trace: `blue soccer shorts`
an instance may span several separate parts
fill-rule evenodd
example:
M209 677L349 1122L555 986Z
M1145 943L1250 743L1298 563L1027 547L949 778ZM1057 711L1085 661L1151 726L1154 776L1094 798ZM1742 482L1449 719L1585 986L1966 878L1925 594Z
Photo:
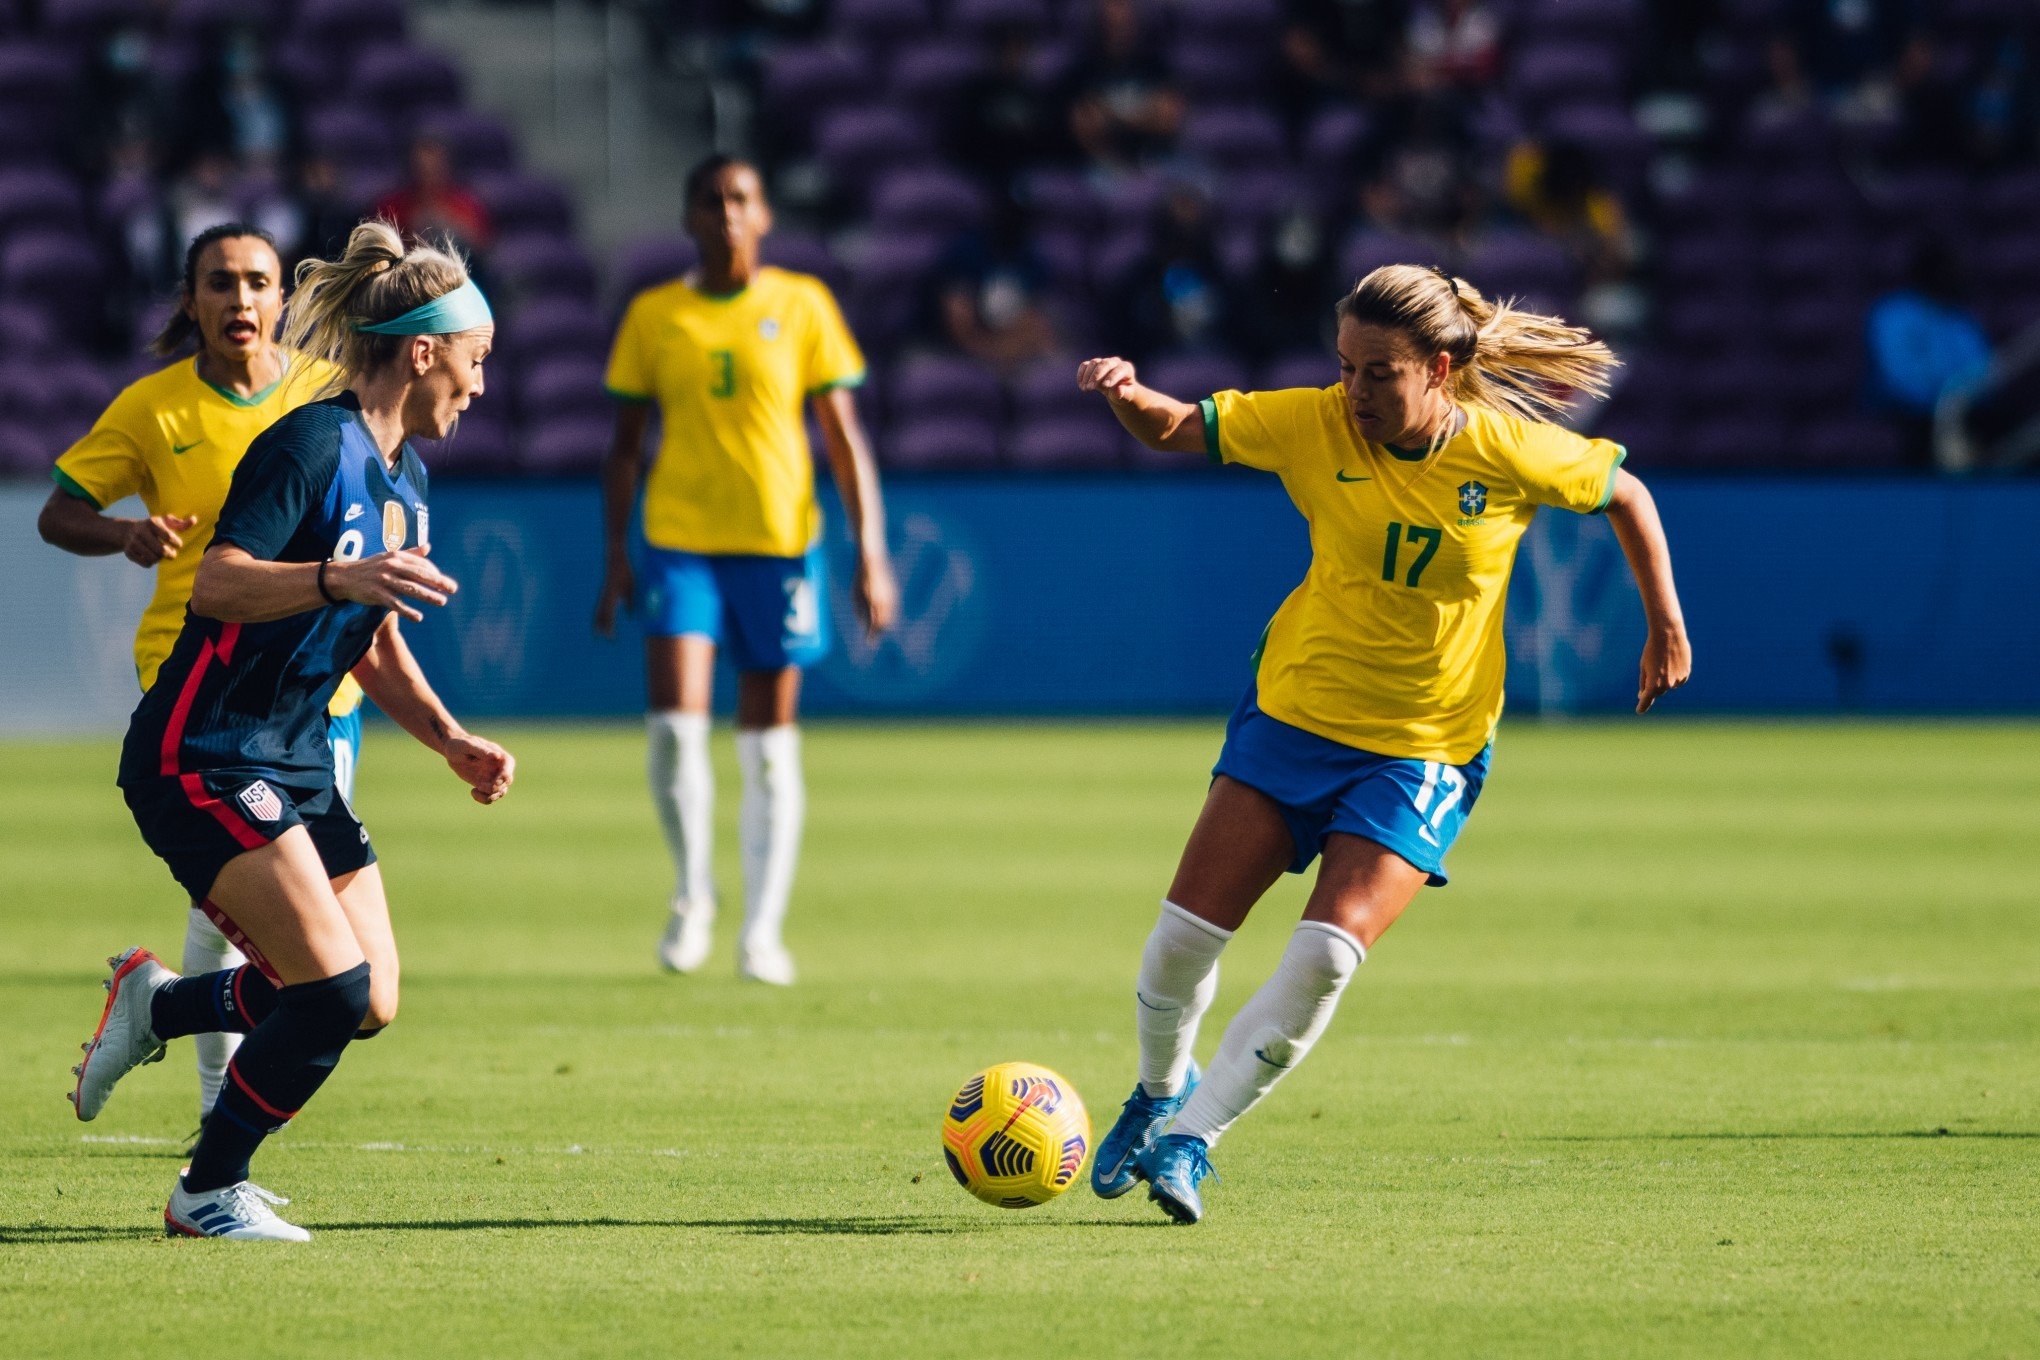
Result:
M819 544L801 558L742 555L705 555L648 546L640 572L640 609L647 632L654 637L700 636L727 652L738 671L771 671L814 665L826 655L829 646L826 568Z
M1338 831L1374 841L1426 873L1431 887L1447 883L1444 860L1478 797L1488 769L1491 745L1464 765L1384 756L1349 747L1274 719L1259 709L1256 689L1250 686L1228 723L1226 739L1213 775L1224 775L1261 792L1277 804L1294 840L1295 854L1288 871L1301 874L1320 853L1327 835Z

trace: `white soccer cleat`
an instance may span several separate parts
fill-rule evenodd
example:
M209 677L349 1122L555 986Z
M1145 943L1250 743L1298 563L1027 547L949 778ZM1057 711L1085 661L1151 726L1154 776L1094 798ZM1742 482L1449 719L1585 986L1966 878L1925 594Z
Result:
M101 1112L118 1081L137 1066L163 1059L166 1047L151 1028L151 1001L157 989L180 976L161 964L150 951L136 947L107 960L114 970L104 985L108 995L97 1032L84 1046L85 1058L73 1070L78 1079L71 1097L78 1120L91 1121Z
M715 907L712 901L700 903L690 908L676 899L658 950L660 965L669 971L685 974L698 970L706 961L711 950Z
M776 942L768 945L742 945L739 954L739 975L746 979L778 986L791 986L797 978L793 958L783 945Z
M164 1212L165 1236L226 1238L230 1240L304 1242L310 1240L311 1233L278 1217L271 1206L287 1205L289 1201L245 1180L212 1192L194 1193L186 1190L180 1175Z

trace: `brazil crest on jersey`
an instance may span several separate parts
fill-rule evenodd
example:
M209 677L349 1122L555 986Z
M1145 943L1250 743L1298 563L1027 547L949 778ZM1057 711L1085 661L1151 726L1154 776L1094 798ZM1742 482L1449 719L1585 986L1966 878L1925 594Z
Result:
M263 623L228 623L187 612L182 630L157 679L135 711L123 751L120 782L214 770L253 769L296 789L321 790L334 779L326 731L326 706L340 683L365 654L389 610L345 601ZM407 443L392 468L377 449L351 392L296 408L257 437L236 469L213 536L213 545L235 545L258 559L282 562L344 561L429 542L426 470Z
M1467 764L1489 743L1502 711L1505 667L1504 608L1517 545L1540 505L1592 514L1606 507L1624 451L1619 445L1489 409L1468 407L1465 427L1435 450L1404 453L1363 439L1349 416L1342 386L1255 393L1221 392L1202 403L1210 456L1274 472L1309 523L1313 558L1305 580L1285 601L1268 626L1257 675L1259 705L1269 716L1344 745L1392 757Z
M820 535L820 521L802 403L812 394L863 382L865 362L826 284L810 276L769 267L760 270L749 286L727 297L703 293L682 278L650 289L632 299L614 343L605 383L620 400L658 403L664 433L644 490L644 533L652 547L700 554L802 557Z

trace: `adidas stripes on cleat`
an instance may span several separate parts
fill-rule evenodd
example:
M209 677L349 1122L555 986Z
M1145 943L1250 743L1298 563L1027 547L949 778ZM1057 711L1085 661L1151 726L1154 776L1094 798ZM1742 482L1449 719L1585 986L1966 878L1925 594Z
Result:
M288 1205L288 1199L273 1194L245 1180L217 1190L199 1193L188 1192L180 1175L164 1213L165 1235L175 1237L217 1237L231 1240L309 1242L311 1233L278 1217L271 1206Z

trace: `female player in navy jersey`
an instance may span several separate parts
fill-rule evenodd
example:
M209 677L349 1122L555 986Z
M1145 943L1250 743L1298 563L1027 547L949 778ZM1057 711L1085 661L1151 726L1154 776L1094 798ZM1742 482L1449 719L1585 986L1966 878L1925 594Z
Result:
M247 1176L251 1154L314 1095L352 1039L375 1034L396 1016L398 964L387 905L370 838L336 788L323 715L334 690L351 671L380 709L446 760L485 805L508 792L515 764L504 748L466 733L437 699L402 639L398 621L447 600L457 586L429 563L426 473L408 439L445 437L483 385L482 366L494 336L490 310L457 254L404 240L385 222L357 226L338 262L307 261L285 313L285 346L339 366L324 398L292 411L256 439L235 472L178 641L130 722L118 780L144 838L191 897L251 959L237 969L181 979L139 948L115 957L99 1030L88 1044L73 1097L80 1119L95 1118L120 1077L181 1035L232 1030L247 1035L164 1214L167 1234L302 1242L310 1234L280 1219Z

